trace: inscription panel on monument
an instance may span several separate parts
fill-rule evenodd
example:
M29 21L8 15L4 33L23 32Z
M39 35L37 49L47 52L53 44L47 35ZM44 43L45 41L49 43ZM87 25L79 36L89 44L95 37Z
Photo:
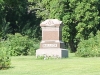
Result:
M59 36L58 38L59 33L56 31L43 31L43 35L42 40L59 40Z
M57 44L42 44L42 47L45 48L56 48L57 46Z

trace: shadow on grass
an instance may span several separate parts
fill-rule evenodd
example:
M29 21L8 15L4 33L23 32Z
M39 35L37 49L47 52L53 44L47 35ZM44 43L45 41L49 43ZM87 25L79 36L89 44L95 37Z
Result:
M9 66L11 67L0 67L0 70L6 70L11 69L16 67L12 66Z

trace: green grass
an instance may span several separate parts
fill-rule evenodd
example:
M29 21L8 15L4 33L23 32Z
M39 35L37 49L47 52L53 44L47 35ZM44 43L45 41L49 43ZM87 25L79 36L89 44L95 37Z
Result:
M38 60L34 57L36 56L22 56L12 57L11 68L6 70L2 70L0 71L0 75L100 75L100 57L83 58L81 57L74 57L74 54L70 54L69 57L69 58L62 59L58 59L42 60Z

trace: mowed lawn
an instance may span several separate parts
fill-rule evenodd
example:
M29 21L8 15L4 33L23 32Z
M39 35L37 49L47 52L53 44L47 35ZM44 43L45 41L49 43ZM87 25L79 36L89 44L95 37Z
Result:
M11 57L12 61L11 62L11 68L7 70L0 70L0 75L100 75L100 57L83 58L81 57L75 57L74 54L69 54L69 58L62 59L58 59L42 60L38 60L34 57L36 56L23 56Z

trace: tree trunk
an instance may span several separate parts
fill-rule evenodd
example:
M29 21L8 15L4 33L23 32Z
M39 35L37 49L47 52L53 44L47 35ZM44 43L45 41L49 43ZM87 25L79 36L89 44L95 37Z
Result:
M76 52L76 45L73 40L69 40L69 44L71 51L70 50L71 53Z

